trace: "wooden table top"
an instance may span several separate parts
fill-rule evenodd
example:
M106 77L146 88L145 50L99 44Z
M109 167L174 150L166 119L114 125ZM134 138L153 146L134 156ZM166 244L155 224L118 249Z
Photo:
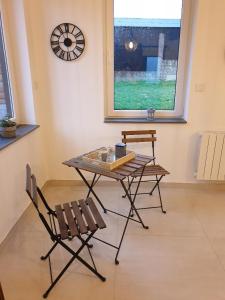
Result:
M112 178L116 180L122 180L129 176L136 171L143 167L154 159L154 157L150 156L136 154L136 157L130 161L125 163L111 171L87 162L83 160L82 161L82 156L79 156L66 161L62 163L68 166L76 168L107 177Z

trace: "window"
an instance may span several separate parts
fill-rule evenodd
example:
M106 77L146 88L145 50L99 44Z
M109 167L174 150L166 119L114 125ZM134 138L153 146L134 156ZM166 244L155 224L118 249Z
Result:
M183 116L183 112L185 93L185 86L187 50L188 23L190 16L190 0L115 0L106 7L107 17L107 30L106 34L107 40L107 116L135 116L146 116L146 109L156 109L156 116L163 117Z
M0 21L0 119L6 115L13 116L13 112L12 101L10 86L9 81L8 70L6 56L4 40L1 19Z

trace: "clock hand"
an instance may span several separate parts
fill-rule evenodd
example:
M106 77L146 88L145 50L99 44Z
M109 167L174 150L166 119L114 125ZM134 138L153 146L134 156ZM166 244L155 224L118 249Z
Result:
M71 41L71 43L77 43L75 41ZM64 42L60 42L58 43L64 44Z

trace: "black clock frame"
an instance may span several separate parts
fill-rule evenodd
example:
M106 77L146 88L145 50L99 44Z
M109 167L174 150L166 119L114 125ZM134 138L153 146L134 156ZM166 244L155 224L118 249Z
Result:
M50 40L50 44L53 51L56 56L61 59L65 61L71 61L75 60L79 58L83 52L85 47L85 39L83 34L79 27L71 23L61 23L55 27L51 35Z

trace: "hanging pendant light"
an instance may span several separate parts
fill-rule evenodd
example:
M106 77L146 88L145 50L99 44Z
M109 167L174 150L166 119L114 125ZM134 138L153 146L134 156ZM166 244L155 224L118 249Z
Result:
M132 52L136 51L137 47L138 47L138 43L135 41L133 32L133 28L130 28L127 35L128 35L127 39L125 43L125 49L130 52Z
M137 48L138 45L136 41L132 40L129 40L125 42L125 47L127 51L134 52Z

